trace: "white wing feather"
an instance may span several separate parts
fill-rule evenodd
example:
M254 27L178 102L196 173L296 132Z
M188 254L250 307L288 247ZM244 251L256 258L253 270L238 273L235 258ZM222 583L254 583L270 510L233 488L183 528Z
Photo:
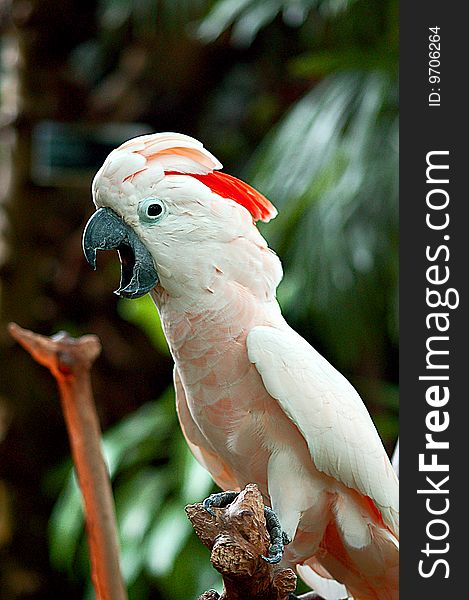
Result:
M384 522L397 537L398 535L398 481L368 411L354 388L333 366L292 329L282 330L271 327L259 326L250 331L247 340L248 357L256 367L269 394L278 401L287 415L296 425L306 440L316 468L362 494L370 497L381 512Z

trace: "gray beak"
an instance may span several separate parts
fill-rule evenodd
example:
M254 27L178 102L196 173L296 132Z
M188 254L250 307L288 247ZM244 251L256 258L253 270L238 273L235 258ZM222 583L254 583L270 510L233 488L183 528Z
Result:
M97 250L106 250L117 249L121 265L121 276L119 288L114 292L122 297L131 298L139 298L151 290L158 282L158 277L151 254L131 227L126 224L114 211L108 208L100 208L90 218L84 230L82 243L85 256L89 264L96 270L96 256Z

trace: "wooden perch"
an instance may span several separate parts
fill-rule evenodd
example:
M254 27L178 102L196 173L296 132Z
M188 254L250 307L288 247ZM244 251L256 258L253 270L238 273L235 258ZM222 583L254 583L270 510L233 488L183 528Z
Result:
M214 516L210 515L200 504L186 506L186 513L202 543L211 550L211 563L222 574L225 588L221 596L212 590L200 596L199 600L286 600L296 587L296 575L291 569L275 565L269 565L260 555L267 555L270 542L265 523L263 499L256 485L250 483L227 508L213 508Z
M91 568L91 576L98 600L126 600L127 596L120 571L116 523L112 493L109 477L101 451L101 433L93 398L90 376L91 366L101 352L101 346L97 336L89 335L76 339L63 332L51 338L41 336L12 323L9 327L9 332L32 356L40 364L47 367L54 376L59 387L62 407L69 436L73 459L84 501Z

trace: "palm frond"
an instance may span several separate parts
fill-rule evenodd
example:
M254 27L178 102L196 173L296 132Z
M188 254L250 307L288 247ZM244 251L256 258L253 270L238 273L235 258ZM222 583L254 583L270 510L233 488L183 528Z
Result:
M230 27L232 27L232 41L237 45L247 46L251 44L259 31L271 22L280 14L286 23L293 26L298 26L304 23L309 13L314 9L318 10L324 17L331 17L347 9L356 0L265 0L261 3L257 0L219 0L199 25L198 34L203 41L210 42L217 38Z

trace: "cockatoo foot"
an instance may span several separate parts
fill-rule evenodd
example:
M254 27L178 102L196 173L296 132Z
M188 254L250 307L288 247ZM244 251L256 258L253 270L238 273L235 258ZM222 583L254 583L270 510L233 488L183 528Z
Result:
M235 500L239 494L239 492L226 491L224 492L216 493L212 494L207 498L203 502L203 507L207 512L213 516L215 516L212 507L221 508L225 508Z
M291 541L288 537L285 532L283 532L278 518L275 512L271 508L264 506L264 513L266 521L266 527L270 537L271 543L267 557L262 555L262 558L267 562L271 564L275 564L281 561L284 550L284 546L290 543Z
M270 507L264 506L264 514L266 522L266 527L270 538L271 544L269 548L268 556L261 555L265 561L271 564L275 564L281 561L284 550L284 546L290 543L291 541L281 527L278 517ZM240 493L231 491L224 491L226 492L215 493L211 495L203 501L203 506L206 511L213 516L216 516L211 508L224 508L231 504L237 497Z

